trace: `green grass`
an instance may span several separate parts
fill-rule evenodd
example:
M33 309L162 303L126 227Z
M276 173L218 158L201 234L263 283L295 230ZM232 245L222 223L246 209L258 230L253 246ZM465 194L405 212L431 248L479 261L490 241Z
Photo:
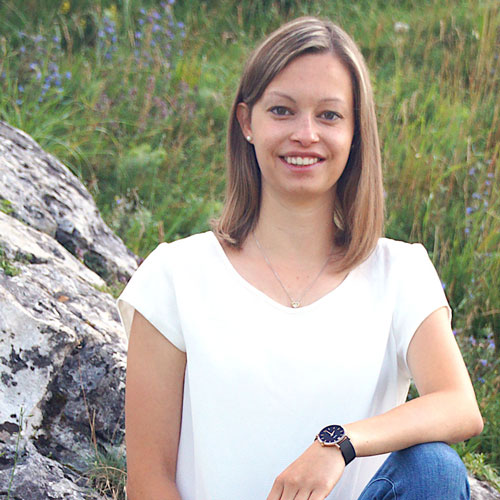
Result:
M387 198L386 234L391 237L424 243L438 269L454 312L454 327L476 390L486 426L482 435L456 447L463 456L481 457L491 466L500 470L500 380L498 356L500 341L500 210L498 157L500 152L500 59L499 55L500 5L497 0L453 0L352 1L244 0L183 0L164 12L159 1L81 0L54 2L27 0L21 10L13 0L0 4L0 118L26 131L81 178L95 198L106 221L134 252L144 257L162 240L173 240L208 228L208 219L220 211L223 188L225 133L227 114L245 57L261 36L297 15L319 14L339 22L358 42L371 69L376 95ZM142 42L153 39L155 23L172 32L168 52L144 43L133 54L137 31ZM408 33L394 31L394 22L408 23ZM163 19L148 22L156 9ZM60 80L51 77L55 63ZM9 211L9 203L2 201L1 211Z

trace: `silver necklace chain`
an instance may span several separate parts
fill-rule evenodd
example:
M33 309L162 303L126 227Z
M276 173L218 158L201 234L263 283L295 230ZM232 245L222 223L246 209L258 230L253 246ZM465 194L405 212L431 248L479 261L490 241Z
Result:
M259 241L256 236L254 232L251 234L253 234L256 244L264 259L266 263L274 275L290 301L291 308L297 308L301 307L301 303L303 299L307 293L313 286L317 281L327 266L333 253L333 247L332 252L328 256L319 272L314 279L306 288L302 293L298 299L293 299L290 294L288 290L282 281L279 275L270 262L261 246Z

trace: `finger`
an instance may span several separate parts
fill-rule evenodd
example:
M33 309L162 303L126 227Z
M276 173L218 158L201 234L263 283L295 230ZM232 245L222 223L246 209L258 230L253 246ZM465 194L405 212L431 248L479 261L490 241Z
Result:
M276 479L270 492L266 500L280 500L283 490L283 484L280 480Z
M317 490L316 490L314 491L313 491L308 499L309 500L324 500L328 495L328 493L323 493Z
M296 500L297 494L299 493L299 489L297 485L293 483L287 482L285 482L284 488L280 498L280 500ZM306 500L309 499L307 495Z
M295 497L294 500L310 500L311 492L308 488L307 490L300 490Z

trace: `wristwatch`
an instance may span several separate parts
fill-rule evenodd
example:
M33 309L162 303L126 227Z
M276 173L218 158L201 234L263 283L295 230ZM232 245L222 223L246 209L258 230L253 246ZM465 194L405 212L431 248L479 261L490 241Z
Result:
M354 448L343 427L339 425L330 425L323 428L318 434L315 439L323 446L335 446L339 448L343 456L346 466L356 457L356 454Z

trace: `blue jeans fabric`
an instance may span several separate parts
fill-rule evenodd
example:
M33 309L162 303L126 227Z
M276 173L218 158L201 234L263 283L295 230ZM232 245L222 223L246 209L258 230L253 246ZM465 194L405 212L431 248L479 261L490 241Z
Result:
M418 445L391 453L383 464L362 492L358 500L470 500L470 493L466 468L456 452L446 444L441 442L432 442Z

